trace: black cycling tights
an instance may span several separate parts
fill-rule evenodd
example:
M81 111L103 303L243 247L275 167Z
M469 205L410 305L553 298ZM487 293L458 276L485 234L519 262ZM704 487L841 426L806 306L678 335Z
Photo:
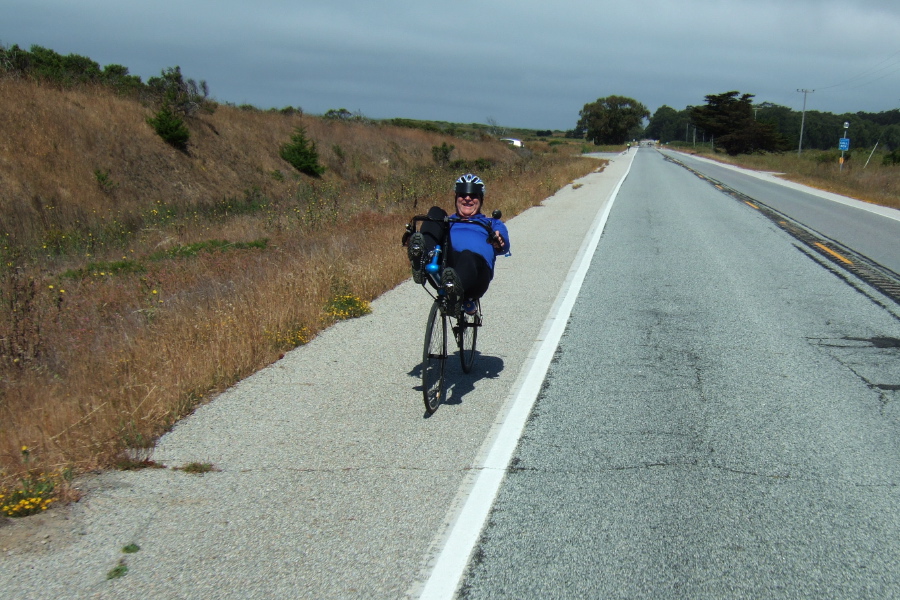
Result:
M478 299L486 293L493 276L492 270L483 256L469 250L451 251L448 260L448 265L456 271L464 291L461 295L465 298ZM420 229L425 239L426 250L430 252L437 244L443 244L443 235L444 231L442 223L423 222ZM427 214L429 218L442 219L448 215L441 207L432 207Z

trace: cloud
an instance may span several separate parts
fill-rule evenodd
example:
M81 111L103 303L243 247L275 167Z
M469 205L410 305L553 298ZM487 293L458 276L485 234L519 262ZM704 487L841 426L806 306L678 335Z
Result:
M900 4L890 0L758 0L682 0L637 0L633 2L496 0L489 3L464 0L448 3L403 0L320 2L197 0L190 2L121 3L108 0L8 0L0 10L2 44L41 45L63 53L83 54L103 64L120 63L145 79L178 64L188 77L206 80L217 100L268 107L299 106L312 114L342 107L376 118L403 117L481 123L489 117L506 126L565 129L573 127L583 104L611 94L631 96L654 110L664 104L679 109L703 102L703 95L733 90L756 94L756 98L798 108L802 99L796 88L818 89L809 101L816 109L835 112L889 110L900 102L900 44L894 40L900 27Z

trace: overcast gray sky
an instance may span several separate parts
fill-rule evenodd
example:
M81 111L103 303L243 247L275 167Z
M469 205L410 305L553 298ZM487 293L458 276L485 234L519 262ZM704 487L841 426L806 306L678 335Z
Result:
M624 95L642 102L652 113L663 104L678 109L704 103L704 96L734 90L755 94L758 102L767 101L801 110L804 98L797 88L816 89L807 99L807 109L833 112L884 111L900 107L900 0L444 0L253 0L3 0L0 6L0 45L44 46L63 54L81 54L103 65L122 64L145 81L167 67L180 66L185 77L206 81L215 100L264 108L297 106L314 115L339 107L377 119L399 117L467 123L492 121L507 127L571 130L584 104L609 95Z

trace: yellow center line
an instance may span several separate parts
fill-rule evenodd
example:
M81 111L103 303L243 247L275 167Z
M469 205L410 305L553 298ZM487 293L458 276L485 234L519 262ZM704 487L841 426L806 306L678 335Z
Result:
M745 203L755 209L759 210L759 207L756 205L748 201L745 201Z
M826 252L837 258L847 264L853 265L853 262L840 254L832 250L821 243L817 242L814 244Z

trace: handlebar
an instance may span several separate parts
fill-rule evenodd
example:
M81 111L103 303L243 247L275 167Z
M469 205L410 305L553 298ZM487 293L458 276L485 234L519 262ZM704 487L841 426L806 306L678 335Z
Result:
M485 229L489 242L494 246L497 241L499 236L495 236L495 232L490 225L479 220L464 218L455 218L448 215L440 218L433 218L426 215L417 215L412 217L406 227L406 233L403 238L403 244L405 247L407 238L412 234L416 232L416 223L428 222L441 223L446 225L448 232L451 225L455 223L469 223L477 225ZM502 218L502 211L496 208L492 213L492 217L498 220ZM499 249L502 249L505 244L501 237ZM506 256L510 256L508 250Z
M494 230L487 224L478 220L463 218L455 218L448 215L441 218L432 218L425 215L417 215L412 217L406 228L408 232L412 233L416 231L416 223L426 222L445 223L448 227L454 223L470 223L480 226L485 229L489 237L493 236ZM498 219L502 218L502 213L499 209L493 210L492 217Z

